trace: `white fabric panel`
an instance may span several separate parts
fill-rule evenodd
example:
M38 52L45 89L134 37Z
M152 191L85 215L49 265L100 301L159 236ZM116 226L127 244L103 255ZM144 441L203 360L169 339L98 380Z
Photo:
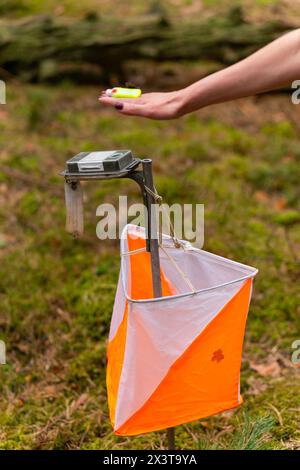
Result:
M120 274L119 277L117 289L114 304L113 312L110 327L109 337L109 341L111 341L114 337L123 319L125 311L126 298L124 292L124 290L122 284L122 277Z
M186 247L185 251L184 249L175 249L170 238L164 235L164 243L170 245L165 249L168 255L160 248L160 254L161 267L165 275L172 285L175 290L177 295L191 294L191 290L167 255L171 256L180 268L188 277L197 292L206 289L213 289L223 284L238 281L246 277L254 277L257 273L257 269L219 256L205 251L194 248L187 242L183 242ZM143 227L139 227L129 224L124 228L121 239L121 253L127 252L128 249L126 235L128 233L135 236L145 238L145 231ZM130 256L124 256L122 259L122 266L121 271L126 294L129 300L131 296L130 287Z
M176 361L226 304L242 288L243 282L232 284L213 291L205 292L191 296L157 302L139 303L129 303L127 341L123 367L119 388L118 401L122 406L117 405L115 426L116 430L145 403L163 379L172 364Z
M183 272L187 274L196 291L204 289L212 288L219 285L237 280L251 274L251 268L245 266L223 258L217 256L202 250L184 251L172 248L166 249ZM160 250L161 267L164 273L179 294L190 292L190 288L176 269L164 252Z

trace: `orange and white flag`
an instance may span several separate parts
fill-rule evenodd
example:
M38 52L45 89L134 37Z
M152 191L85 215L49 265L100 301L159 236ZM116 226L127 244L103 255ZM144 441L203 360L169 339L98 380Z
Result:
M128 224L124 230L121 242L122 261L108 343L107 388L111 422L117 435L135 435L167 428L212 415L236 407L242 403L240 392L240 371L244 333L251 295L253 278L257 273L256 269L195 248L183 240L181 249L174 247L171 238L164 235L162 248L160 249L161 276L163 297L153 299L150 254L146 251L144 229Z

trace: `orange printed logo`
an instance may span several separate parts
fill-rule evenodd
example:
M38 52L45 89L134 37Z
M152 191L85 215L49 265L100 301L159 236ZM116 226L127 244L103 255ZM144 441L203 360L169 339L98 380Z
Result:
M214 361L218 362L218 363L224 359L224 355L222 349L219 349L215 351L214 352L211 360Z

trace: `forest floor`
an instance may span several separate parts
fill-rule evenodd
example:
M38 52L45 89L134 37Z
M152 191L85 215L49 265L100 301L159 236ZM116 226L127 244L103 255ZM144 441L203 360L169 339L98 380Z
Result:
M82 239L75 241L64 232L65 219L63 181L59 174L68 158L81 151L108 148L132 148L137 156L153 157L157 189L168 203L205 203L205 249L259 268L248 320L241 378L241 389L245 402L240 409L176 428L177 446L182 449L224 448L229 449L300 449L299 418L300 369L291 363L292 343L300 337L300 218L299 214L300 186L299 107L292 104L288 93L247 99L206 109L176 121L158 122L121 117L112 110L101 108L97 101L99 90L94 87L77 87L67 84L55 87L11 84L8 88L7 105L0 107L0 315L1 336L7 342L7 364L0 367L0 449L163 449L166 441L164 431L139 437L121 438L114 435L109 421L105 385L106 346L119 268L119 241L101 241L96 238L96 208L101 201L117 204L119 194L129 194L130 202L137 201L137 188L125 182L110 181L102 185L85 185L86 200L85 205L86 229Z

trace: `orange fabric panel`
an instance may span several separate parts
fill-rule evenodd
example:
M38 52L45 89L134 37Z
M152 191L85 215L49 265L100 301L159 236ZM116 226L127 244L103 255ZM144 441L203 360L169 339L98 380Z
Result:
M130 256L131 278L131 298L137 300L153 298L152 278L151 269L151 261L149 252L142 252ZM145 240L141 237L135 237L128 233L128 251L132 251L145 248L146 244ZM163 296L169 296L175 293L161 270L161 279Z
M127 327L128 311L128 302L126 300L124 316L115 336L108 344L107 355L107 361L106 382L108 398L110 417L112 423L114 426L116 406L117 401L119 384L122 370L125 351Z
M237 406L242 403L238 396L241 360L243 341L251 291L252 280L248 279L240 290L226 305L221 311L172 366L165 377L146 403L115 432L120 435L134 435L166 428L212 415Z
M113 425L114 425L119 384L122 371L126 342L128 311L128 301L126 301L125 311L123 319L113 340L109 342L107 352L107 371L106 376L108 400L110 413L110 418ZM131 281L131 296L135 299L140 299L153 298L150 255L147 251L130 256ZM145 247L145 240L140 237L134 237L128 234L128 247L129 251L140 249ZM163 295L167 296L172 294L172 290L161 270L161 276Z

